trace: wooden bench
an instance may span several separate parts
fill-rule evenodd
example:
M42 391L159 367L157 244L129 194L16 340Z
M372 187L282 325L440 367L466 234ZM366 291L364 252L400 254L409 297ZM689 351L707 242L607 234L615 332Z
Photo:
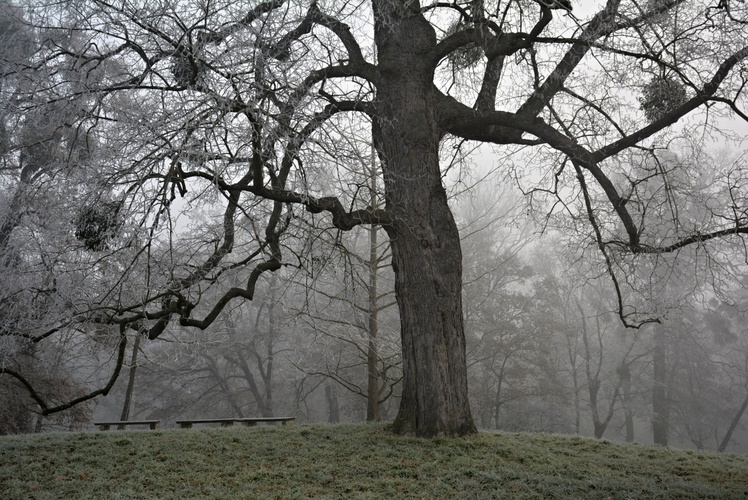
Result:
M225 418L203 419L176 420L176 423L182 428L191 428L193 424L212 423L219 423L223 427L227 427L232 426L236 423L241 423L246 426L253 426L260 422L271 423L281 422L284 425L292 424L296 421L294 417L267 417L263 418Z
M141 420L137 421L122 421L100 422L95 422L94 425L98 426L101 431L106 431L110 430L111 426L117 426L117 429L123 429L127 426L132 425L148 425L151 430L155 430L160 428L160 420Z

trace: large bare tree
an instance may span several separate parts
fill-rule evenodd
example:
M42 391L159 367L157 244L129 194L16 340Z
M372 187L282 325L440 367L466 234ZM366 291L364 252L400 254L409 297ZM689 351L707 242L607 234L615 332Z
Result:
M634 326L656 317L625 307L625 287L641 288L626 277L631 264L692 247L707 248L721 238L741 242L748 229L745 177L739 162L720 183L699 186L686 168L664 168L657 154L677 137L693 137L699 123L707 131L725 116L744 120L748 13L746 3L728 0L609 0L578 5L564 0L454 1L423 3L416 0L265 2L166 0L156 3L93 0L77 2L29 2L27 20L48 34L30 65L14 69L32 75L43 66L49 101L62 102L84 92L93 99L87 111L64 125L88 124L99 133L107 156L97 158L103 184L112 189L132 224L141 229L103 243L95 227L87 237L89 249L105 260L122 249L141 248L130 260L125 277L144 286L137 301L115 301L113 292L98 300L97 314L77 317L145 331L155 339L173 322L205 329L233 299L252 299L259 274L296 264L290 237L299 224L331 225L343 231L362 224L381 225L389 236L401 324L404 373L401 404L393 430L425 436L470 434L477 431L469 409L461 291L463 279L460 239L445 189L439 145L454 137L457 149L470 140L494 144L508 168L534 182L532 195L552 201L551 216L563 212L601 258L599 271L608 272L618 293L620 318ZM371 207L365 173L345 169L351 114L368 123L384 181L384 208ZM223 286L223 275L244 275L244 286L227 287L214 303L201 302L204 289ZM345 173L349 189L335 192L323 179ZM677 209L684 198L693 206L706 199L683 219ZM65 84L70 78L89 79L84 89ZM213 217L197 215L213 206Z

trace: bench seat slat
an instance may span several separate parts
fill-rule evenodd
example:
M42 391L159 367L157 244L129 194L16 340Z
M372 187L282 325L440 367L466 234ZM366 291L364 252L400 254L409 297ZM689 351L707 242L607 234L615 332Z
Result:
M161 420L142 420L138 421L117 421L99 422L95 422L94 425L117 425L121 424L128 425L135 425L142 424L142 425L154 423L159 423Z
M284 425L295 422L295 417L262 417L258 418L221 418L199 419L189 419L177 420L176 423L182 428L191 428L193 424L210 423L220 423L222 427L231 426L235 423L242 423L247 426L252 426L259 422L280 422Z
M130 425L148 425L151 430L159 429L160 425L160 420L139 420L137 421L114 421L94 422L94 425L98 426L100 430L104 431L109 430L111 426L117 426L123 428Z

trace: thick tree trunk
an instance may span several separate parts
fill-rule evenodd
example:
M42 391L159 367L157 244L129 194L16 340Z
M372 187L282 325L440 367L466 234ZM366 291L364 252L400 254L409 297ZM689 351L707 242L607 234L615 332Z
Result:
M403 382L401 404L392 428L397 433L411 433L421 436L470 434L476 431L469 407L461 295L462 273L460 240L456 224L447 202L446 192L442 184L438 152L439 142L443 134L438 125L438 109L433 91L433 73L427 53L435 44L435 33L427 21L396 2L376 2L378 23L375 30L380 72L373 133L376 147L383 165L386 203L394 221L387 229L391 242L396 295L400 314L403 356Z

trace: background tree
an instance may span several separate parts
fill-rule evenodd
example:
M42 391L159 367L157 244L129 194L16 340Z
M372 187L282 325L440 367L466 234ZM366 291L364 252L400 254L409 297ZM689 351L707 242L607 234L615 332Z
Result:
M311 253L316 271L296 285L306 290L306 299L295 307L298 320L307 337L316 339L315 345L310 347L311 352L300 352L297 366L308 375L326 377L341 388L366 400L366 420L379 421L386 409L383 405L396 395L396 387L401 376L398 322L394 306L391 276L386 273L388 250L386 245L379 244L370 231L353 230L349 235L336 235L334 244L321 256L317 250L325 247L318 242L316 251Z
M345 233L335 228L323 233L311 231L308 248L303 253L305 274L300 273L297 286L307 290L307 299L296 307L299 315L299 321L305 324L309 335L319 339L320 356L300 357L299 367L311 375L328 377L342 388L366 399L366 420L379 421L382 417L381 406L395 394L395 388L401 376L398 317L396 316L392 273L387 271L390 267L390 254L388 242L382 240L382 229L374 224L366 228L355 228ZM366 130L360 130L361 124L351 124L351 128L344 140L349 144L351 156L326 179L328 185L356 184L357 188L368 193L370 207L379 208L383 204L382 183L377 174L379 170L374 148L365 142ZM337 392L329 385L330 401L337 401Z
M79 92L89 83L99 80L107 70L107 65L88 75L76 74L74 59L61 54L53 61L43 62L53 46L75 51L77 40L57 32L30 27L24 9L3 1L0 5L0 166L0 371L8 375L0 378L1 389L7 400L3 430L26 431L43 429L45 415L63 411L45 423L76 428L90 419L89 394L107 383L98 376L107 373L100 368L111 348L123 353L117 342L102 342L104 335L113 331L88 313L92 301L108 290L106 282L97 280L103 269L114 265L96 263L97 257L84 251L78 236L97 239L88 250L102 250L108 240L117 236L117 224L98 225L96 237L90 218L78 226L88 234L73 234L71 221L86 219L82 215L94 200L106 199L108 192L90 184L95 151L101 147L93 129L90 111L97 106L96 100ZM57 94L49 89L56 85L72 95L68 100L56 100ZM38 79L29 79L25 71L34 67ZM71 402L82 403L71 410Z
M553 409L562 391L551 382L556 375L555 356L552 352L551 334L546 330L544 303L539 297L539 280L527 257L536 235L532 234L531 222L522 211L524 205L520 195L509 186L498 192L483 185L471 186L479 177L480 170L463 165L459 183L455 185L456 196L453 201L462 239L464 276L463 298L467 343L467 352L471 405L480 427L510 430L551 430L555 428ZM462 191L464 184L472 187L469 191ZM491 178L502 174L492 173Z

